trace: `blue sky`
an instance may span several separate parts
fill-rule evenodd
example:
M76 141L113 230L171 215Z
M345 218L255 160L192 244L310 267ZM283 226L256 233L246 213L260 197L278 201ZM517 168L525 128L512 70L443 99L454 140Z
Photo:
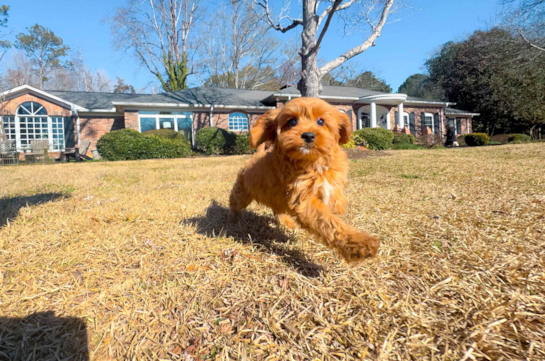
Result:
M396 90L409 75L424 71L423 65L425 60L442 44L450 40L460 40L475 30L485 28L495 23L499 0L405 0L413 8L398 15L401 21L390 24L385 27L375 46L351 61L375 72ZM128 54L122 54L113 50L109 24L103 21L114 12L115 8L124 4L125 0L95 0L91 1L75 0L12 0L3 2L11 7L8 27L16 34L37 23L51 29L73 49L82 52L86 63L93 69L105 69L112 78L119 77L134 85L137 89L145 86L154 79ZM342 39L342 29L334 22L324 40L319 57L329 61L362 40L362 34Z

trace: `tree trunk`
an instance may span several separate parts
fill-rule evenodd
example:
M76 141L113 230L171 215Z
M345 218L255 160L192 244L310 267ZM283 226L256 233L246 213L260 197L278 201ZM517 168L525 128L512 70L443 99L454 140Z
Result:
M304 29L301 36L302 38L302 47L300 51L302 71L301 75L301 79L298 84L298 87L303 97L318 97L322 90L321 80L323 75L321 73L317 63L318 53L317 49L315 49L316 43L316 38L319 22L318 24L319 19L315 12L316 0L303 0L303 27Z

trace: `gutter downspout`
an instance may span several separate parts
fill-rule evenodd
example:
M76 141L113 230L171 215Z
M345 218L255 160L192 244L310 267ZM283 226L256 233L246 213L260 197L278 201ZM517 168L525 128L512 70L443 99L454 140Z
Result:
M212 127L213 127L213 116L214 106L212 105L210 106L209 119L209 126Z
M440 134L443 139L444 123L444 115L443 108L441 108L441 130Z

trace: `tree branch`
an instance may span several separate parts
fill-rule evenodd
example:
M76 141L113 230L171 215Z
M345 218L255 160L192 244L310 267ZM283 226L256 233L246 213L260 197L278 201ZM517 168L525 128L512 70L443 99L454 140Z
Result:
M319 69L322 75L328 73L348 60L357 55L362 53L370 47L374 45L375 40L380 36L381 31L385 24L391 8L393 4L394 0L386 0L386 3L382 12L381 18L379 22L373 29L372 34L368 37L366 41L358 46L353 48L342 55L326 64Z
M335 12L339 6L341 4L342 0L335 0L333 5L329 13L328 17L324 26L321 32L317 41L316 45L310 50L309 55L317 51L319 48L324 36L327 31L330 24L332 18Z
M530 46L535 48L541 51L544 51L545 53L545 48L539 46L530 41L524 34L523 30L520 28L516 30L518 31L518 32L524 41L530 45Z
M349 0L349 1L343 4L338 5L338 7L333 12L337 11L337 12L348 8L356 2L358 0ZM333 8L334 7L329 7L325 9L320 16L319 19L318 23L320 24L326 16L330 13Z
M286 16L285 18L289 18L292 22L287 26L282 26L280 22L281 18L277 25L273 22L270 11L268 7L268 0L263 3L257 0L254 0L254 3L264 9L264 13L262 18L274 29L283 33L285 33L290 30L300 25L303 25L303 19L292 19Z

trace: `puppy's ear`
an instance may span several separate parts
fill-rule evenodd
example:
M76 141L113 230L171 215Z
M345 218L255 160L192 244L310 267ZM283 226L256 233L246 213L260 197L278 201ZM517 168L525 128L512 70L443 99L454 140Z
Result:
M339 140L339 144L345 144L350 140L350 136L352 131L352 126L349 115L345 113L338 111L338 115L339 133L340 137Z
M259 117L251 129L250 140L250 147L255 148L267 141L273 141L276 136L276 131L277 125L276 118L281 109L271 109L264 114Z

